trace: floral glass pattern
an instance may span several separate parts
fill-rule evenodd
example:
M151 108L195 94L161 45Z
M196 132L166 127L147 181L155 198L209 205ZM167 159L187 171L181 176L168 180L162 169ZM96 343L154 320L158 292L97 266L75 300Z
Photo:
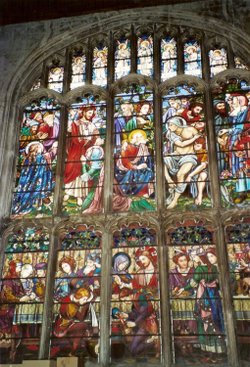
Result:
M170 293L172 327L173 337L173 342L175 353L175 361L177 366L181 366L184 359L187 364L190 359L191 364L195 365L226 362L226 351L225 334L222 307L218 276L218 268L216 248L211 230L201 225L191 225L186 226L182 224L177 228L170 229L168 233L168 264L169 272L168 277ZM183 243L179 240L183 237L186 231L188 240Z
M151 35L144 34L139 37L138 36L137 47L137 68L138 74L142 74L148 76L152 76L153 74L153 39Z
M24 229L16 230L12 235L8 237L5 253L1 283L0 304L0 324L1 328L0 339L0 363L19 363L24 359L33 359L38 357L41 329L43 317L43 307L45 291L45 285L49 245L49 237L44 228L36 228L31 227Z
M17 163L16 183L12 207L12 215L14 218L21 217L41 217L51 215L53 208L53 193L55 186L55 173L58 144L58 138L60 122L60 107L53 99L41 98L40 100L34 101L28 106L24 110L19 139L19 155Z
M62 236L60 250L58 251L54 290L53 325L51 336L50 353L50 358L73 355L80 355L86 358L97 358L99 349L100 288L101 272L101 233L91 228L79 225L76 229L72 229L66 234Z
M213 105L214 103L214 122L216 138L217 154L217 158L219 165L222 201L224 206L228 207L236 205L240 206L246 206L249 204L250 178L250 161L249 157L250 153L250 139L249 135L250 119L249 105L250 95L250 88L245 81L240 81L233 79L228 83L221 87L221 90L214 94Z
M159 294L158 263L158 257L155 231L144 227L131 227L133 226L115 232L113 237L112 260L112 289L111 312L111 357L114 361L121 360L125 363L130 364L138 360L159 362L161 353L160 309Z
M115 102L114 129L114 149L115 171L113 195L113 209L116 211L127 211L154 210L155 206L154 197L155 193L154 180L154 129L153 106L153 93L145 87L140 85L129 87L121 93L116 95Z
M68 118L67 141L67 154L64 175L64 194L63 205L65 213L91 213L103 211L102 201L104 177L104 145L106 133L106 105L104 101L90 95L82 98L70 107Z
M209 194L208 159L207 146L206 120L205 122L203 96L195 91L193 87L183 85L169 90L167 95L163 97L162 107L163 111L162 119L163 127L163 149L164 171L166 182L166 192L167 196L166 203L167 207L171 209L177 206L184 208L207 207L211 206L211 200Z

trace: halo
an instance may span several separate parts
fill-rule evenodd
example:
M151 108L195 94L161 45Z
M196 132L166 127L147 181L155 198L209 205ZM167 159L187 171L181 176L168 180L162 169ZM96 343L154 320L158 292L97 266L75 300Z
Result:
M44 148L44 146L42 145L43 144L37 141L35 141L30 143L26 146L25 151L25 153L28 154L29 152L30 147L35 144L37 145L37 144L41 146L43 152Z
M147 138L147 135L145 131L140 129L136 129L132 131L131 131L128 136L128 140L130 143L134 135L138 133L142 134L145 139Z

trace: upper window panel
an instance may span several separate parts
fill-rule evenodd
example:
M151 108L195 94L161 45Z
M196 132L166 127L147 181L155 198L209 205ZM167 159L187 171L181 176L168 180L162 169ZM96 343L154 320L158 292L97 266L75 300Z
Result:
M76 51L78 50L75 50L72 55L71 66L71 80L70 89L72 89L76 88L85 84L86 80L86 57L82 50Z
M119 79L120 78L129 74L131 70L131 49L130 40L127 38L123 37L118 40L116 40L115 61L115 80Z
M104 178L104 145L106 134L106 105L104 101L91 95L81 99L76 103L72 104L69 110L67 131L66 150L67 154L66 159L64 177L64 190L63 209L64 213L76 214L79 213L94 213L102 211L103 207L102 202Z
M60 93L62 93L63 89L64 68L65 67L59 66L53 66L49 68L48 79L48 85L47 85L49 89L52 89Z
M144 34L139 37L138 36L137 45L137 66L138 74L142 74L148 76L152 76L153 74L153 40L152 35L151 35Z
M198 77L202 77L201 52L201 48L199 43L195 40L190 40L184 44L184 66L185 74L193 75Z
M92 76L92 80L93 84L98 85L103 87L107 85L107 73L108 53L108 47L102 44L101 44L94 48L93 53L93 60L92 69L93 67Z
M19 155L17 161L17 168L15 189L12 207L12 217L42 217L52 214L53 206L53 194L55 186L55 173L57 154L60 119L60 107L53 99L49 99L45 97L33 102L25 108L23 115L19 140Z
M175 39L169 36L161 40L161 80L163 81L167 80L167 79L177 75L177 44Z
M239 69L249 70L249 68L243 60L239 57L236 56L234 57L235 67Z
M238 81L232 78L228 83L221 87L221 91L214 95L214 121L217 144L217 159L219 164L219 168L221 187L221 192L223 205L227 207L237 205L240 207L249 205L250 200L249 196L250 186L250 171L249 173L250 162L249 158L250 154L250 146L249 148L250 137L249 133L250 121L249 103L250 95L250 88L245 81Z
M166 182L166 204L169 209L177 207L184 208L207 207L211 206L211 200L209 192L208 158L206 124L204 113L204 108L203 95L196 92L194 88L186 85L183 85L169 90L167 95L163 99L162 103L163 114L162 118L164 171Z
M114 167L113 209L116 211L128 211L155 210L155 186L154 163L155 148L154 137L153 93L145 87L137 85L129 87L115 97L114 134Z
M222 49L213 49L209 51L209 56L210 72L210 76L212 77L225 70L229 67L228 66L227 52L225 48L220 48Z

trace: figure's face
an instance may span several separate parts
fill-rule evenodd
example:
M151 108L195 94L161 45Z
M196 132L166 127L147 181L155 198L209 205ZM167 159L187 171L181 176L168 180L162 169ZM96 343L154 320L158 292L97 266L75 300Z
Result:
M89 259L86 260L86 265L89 267L93 267L95 265L93 260Z
M194 124L195 128L198 128L196 129L200 130L204 129L205 125L206 124L202 121L199 121Z
M38 129L38 125L33 125L32 127L31 125L30 131L32 135L35 135L37 133Z
M224 110L225 108L225 103L221 102L217 104L216 107L218 111Z
M195 151L198 151L202 149L202 144L198 143L197 142L194 146Z
M193 115L197 116L198 115L201 113L202 109L202 107L200 106L195 106L193 109Z
M122 115L125 116L131 116L133 111L133 105L131 104L122 104L121 107Z
M147 256L143 255L142 254L139 258L139 259L141 263L143 268L145 268L149 266L150 264L150 260Z
M91 121L94 115L94 110L89 110L85 111L84 115L86 119L86 120Z
M207 256L208 259L211 264L216 264L217 262L217 257L212 253L208 253Z
M37 272L37 276L40 277L45 277L45 270L43 269L38 269Z
M148 114L149 110L149 106L150 108L149 104L143 104L140 110L140 114L144 115Z
M188 261L186 256L181 256L180 258L179 256L178 263L179 267L182 269L186 269L188 266Z
M21 278L27 278L31 275L33 270L32 267L33 266L23 266L21 272Z
M63 271L67 274L71 273L71 269L70 265L66 262L63 262L61 266Z
M174 107L176 102L175 99L171 98L170 97L169 102L170 107Z
M50 114L44 118L44 122L47 123L51 128L53 125L54 118L53 114Z
M169 124L169 130L173 132L177 130L178 126L174 124L171 122Z
M118 269L119 271L123 271L124 270L127 268L127 262L125 261L120 263L119 262Z
M82 305L86 303L88 299L88 297L86 296L84 296L82 297L78 300L78 302L81 306Z

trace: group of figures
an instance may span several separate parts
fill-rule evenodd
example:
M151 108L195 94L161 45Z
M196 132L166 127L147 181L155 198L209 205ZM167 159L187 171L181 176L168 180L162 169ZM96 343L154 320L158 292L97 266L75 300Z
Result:
M218 95L214 98L215 124L215 129L217 141L217 155L219 163L222 196L225 205L229 205L236 204L241 205L246 205L249 200L250 182L250 136L249 132L250 124L250 87L246 85L242 89L237 83L238 82L227 85L225 94ZM230 92L230 86L234 88Z
M169 277L169 281L171 300L171 316L173 324L173 340L175 347L175 354L177 362L184 358L196 358L201 362L206 364L222 362L226 357L226 353L225 334L219 283L217 258L215 246L211 245L205 245L201 246L174 246L169 248L169 264L170 268Z
M14 234L9 240L6 252L1 283L0 296L0 362L2 363L22 361L25 356L31 356L37 359L39 347L39 342L43 317L43 308L45 293L45 286L48 256L48 246L47 235L39 233L40 232L29 227L25 233Z
M195 96L193 91L185 86L177 88L163 100L163 128L164 144L163 149L164 171L167 184L167 198L166 203L168 208L171 209L179 205L183 207L187 207L187 205L206 206L210 206L208 179L208 161L207 146L206 129L204 115L204 105L201 96ZM205 188L206 190L206 197L204 198Z
M12 207L12 212L14 217L40 215L52 213L53 196L53 192L55 184L54 171L56 163L58 144L57 140L59 132L60 117L59 106L56 105L53 100L42 99L27 108L24 115L21 127L19 142L19 155L17 171L16 186Z
M155 244L155 236L150 235L145 227L147 241L145 246L142 243L140 247L135 247L130 243L133 243L133 237L137 238L132 229L127 238L120 237L118 241L119 248L113 249L112 266L112 289L111 312L111 355L114 360L120 359L137 360L150 358L156 362L160 360L161 349L160 346L160 331L159 327L160 317L159 289L158 278L158 267L157 248L152 244ZM114 245L117 247L117 240Z
M58 264L54 289L54 315L53 330L51 336L50 357L53 358L63 355L83 355L96 358L98 354L99 320L100 286L101 264L101 253L99 249L83 250L75 250L67 251L60 251L57 263Z

